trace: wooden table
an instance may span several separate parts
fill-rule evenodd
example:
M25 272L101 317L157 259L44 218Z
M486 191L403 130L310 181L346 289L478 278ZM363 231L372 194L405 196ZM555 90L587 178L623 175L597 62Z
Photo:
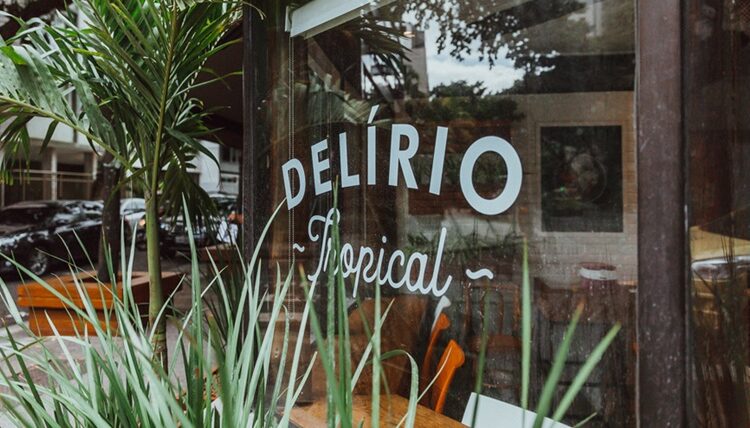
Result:
M299 406L292 410L290 419L293 424L303 428L327 427L327 407L325 398L306 406ZM407 411L409 402L406 398L396 395L382 395L380 401L380 427L396 427ZM417 405L415 427L446 428L466 428L461 423L438 413L424 406ZM370 428L371 402L371 397L367 395L355 395L353 401L353 414L354 426L358 425L360 421L364 421L364 427Z

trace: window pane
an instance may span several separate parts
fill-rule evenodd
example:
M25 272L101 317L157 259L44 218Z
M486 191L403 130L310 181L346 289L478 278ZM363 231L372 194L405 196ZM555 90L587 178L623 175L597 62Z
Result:
M710 427L746 426L750 420L748 404L748 319L748 280L750 225L750 132L747 119L750 109L748 98L750 69L749 58L750 3L745 1L701 0L696 2L688 2L685 17L685 65L686 135L689 151L689 186L691 273L693 369L694 382L693 395L696 425Z
M634 125L634 4L633 0L456 1L397 0L374 7L367 2L359 11L305 26L302 34L290 39L281 24L269 36L269 87L264 101L263 128L268 179L261 190L272 195L266 214L287 198L269 234L266 266L303 271L309 283L317 283L314 298L320 318L325 320L328 241L332 228L326 221L338 208L353 360L357 364L368 341L363 313L372 324L376 283L380 283L387 303L394 302L383 330L383 350L404 349L413 356L428 379L435 375L440 358L453 340L466 356L450 385L442 414L460 422L476 384L482 329L488 334L487 361L481 384L481 394L514 405L521 404L521 313L522 255L527 241L534 302L530 408L535 408L573 312L584 302L582 317L552 403L553 412L593 348L617 322L624 327L567 412L564 421L571 426L596 413L589 426L635 426L635 355L634 308L637 271L636 157ZM386 364L384 382L392 394L408 396L409 365L402 356ZM301 406L321 399L325 386L324 370L312 370L311 388L301 399ZM288 301L292 312L300 313L305 303L299 277ZM370 394L369 365L355 389L356 394ZM440 313L446 316L449 326L429 342ZM305 17L319 7L331 2L313 1L306 5ZM429 394L422 405L435 409L437 403Z

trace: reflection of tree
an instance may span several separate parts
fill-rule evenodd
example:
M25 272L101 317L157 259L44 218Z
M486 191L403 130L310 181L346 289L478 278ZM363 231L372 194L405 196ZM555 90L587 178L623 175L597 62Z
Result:
M371 15L365 15L360 20L350 21L340 27L340 31L350 34L362 42L372 56L376 63L383 67L396 70L402 69L406 58L406 50L399 39L402 35L399 22L389 22L378 19Z
M517 111L517 102L498 93L490 93L482 82L470 84L463 79L449 84L439 85L432 89L430 98L409 99L405 104L406 113L419 128L425 147L430 147L435 140L436 124L450 127L449 144L444 162L443 183L448 186L458 186L462 154L469 144L481 137L489 135L504 135L503 130L507 130L512 122L520 119L524 116ZM480 158L473 170L475 183L480 187L499 188L506 179L506 165L500 158L489 156ZM424 184L429 180L432 162L431 154L418 156L413 163L420 184Z
M521 114L517 112L517 103L512 100L497 93L488 93L483 81L471 84L464 80L460 80L447 84L439 85L432 89L430 99L420 99L410 100L406 106L408 114L417 121L444 123L451 120L462 119L467 119L479 121L510 121L522 118Z
M508 0L410 0L403 3L403 12L414 14L416 22L434 23L438 26L440 34L437 41L439 51L448 50L451 56L459 60L463 60L474 52L478 53L480 61L486 60L492 68L501 57L506 57L514 62L515 67L530 72L535 72L540 67L544 67L544 59L555 53L549 50L543 51L533 49L522 30L550 20L568 15L583 8L587 3L580 0L543 0L527 2L511 8L506 7ZM590 29L584 20L567 20L566 24L570 27L564 30L569 34L574 31L582 34L583 39Z
M628 0L606 0L603 15L595 17L598 25L606 25L605 32L597 32L586 16L592 12L592 5L605 0L400 0L340 26L336 31L342 30L361 40L366 49L372 51L379 69L392 78L391 93L383 95L385 103L400 98L422 96L417 89L418 76L414 74L407 57L408 50L398 40L408 32L417 33L431 27L438 30L436 43L439 53L444 52L459 61L482 61L492 67L507 59L516 69L525 71L525 79L507 92L519 93L532 92L568 92L622 90L632 90L633 75L632 42L632 3ZM605 50L614 43L612 52ZM415 23L418 27L414 28L407 23ZM613 52L624 52L620 56ZM585 55L586 51L595 55Z
M370 55L372 66L364 71L371 84L382 92L382 87L376 81L372 71L378 71L391 78L393 82L383 81L380 83L387 86L388 96L383 98L397 99L422 97L428 95L419 90L420 77L413 67L408 55L410 51L402 42L404 35L403 23L398 20L383 19L379 16L367 15L351 26L359 29L354 35L364 35L361 39L366 52Z
M327 125L333 123L341 123L360 124L365 122L370 109L369 103L354 97L349 93L334 87L331 83L331 75L319 76L314 73L310 73L308 83L295 82L295 96L298 106L304 106L304 123L297 124L297 131L304 128Z
M331 75L320 76L311 71L306 82L297 81L294 85L294 93L296 116L293 131L297 133L306 132L317 127L326 126L333 124L363 124L367 119L371 107L368 102L355 98L349 93L333 85ZM280 85L275 88L273 98L275 104L283 100L288 100L288 86ZM282 133L275 138L281 140L288 138L287 128L281 127ZM274 115L279 113L268 109L267 114ZM288 119L276 116L276 120L286 120ZM273 120L269 116L268 121Z

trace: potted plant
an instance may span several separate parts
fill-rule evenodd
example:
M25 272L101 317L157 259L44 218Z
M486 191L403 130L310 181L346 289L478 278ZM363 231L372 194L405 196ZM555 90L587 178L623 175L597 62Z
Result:
M221 75L206 82L198 79L207 58L230 44L221 40L241 13L241 2L190 1L171 0L160 2L141 1L73 0L68 13L58 13L59 25L52 26L36 20L21 23L17 35L7 41L0 40L0 123L7 124L1 145L6 154L29 153L29 140L25 125L33 118L40 117L51 120L43 148L48 144L56 127L65 126L71 128L98 150L108 154L124 170L123 181L143 191L146 201L146 225L149 286L148 313L157 355L166 363L166 327L164 317L158 317L165 300L160 257L158 210L162 204L177 210L186 202L194 216L202 209L209 210L211 205L207 195L191 177L188 171L197 152L207 153L198 140L212 134L204 122L208 114L190 94L195 88L219 80ZM70 93L76 93L77 107L68 102Z

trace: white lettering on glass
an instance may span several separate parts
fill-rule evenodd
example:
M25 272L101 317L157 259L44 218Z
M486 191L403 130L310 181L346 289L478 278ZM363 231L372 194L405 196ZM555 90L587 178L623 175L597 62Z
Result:
M522 164L517 152L509 142L497 136L486 136L475 141L463 156L460 169L460 186L465 199L474 210L486 215L496 215L506 211L513 205L519 196L523 178ZM390 151L388 173L388 185L397 187L400 170L409 189L418 189L411 162L419 151L420 136L417 129L407 124L394 124L391 128ZM492 152L502 157L507 167L507 179L504 187L498 196L492 199L483 198L477 191L473 182L472 175L476 163L481 156L488 152ZM305 194L305 172L300 161L292 158L282 166L288 209L292 209L300 203ZM440 195L449 131L447 127L438 126L436 131L429 187L430 194ZM328 149L328 138L311 146L312 170L315 195L320 195L332 191L332 184L330 179L324 181L323 174L330 169L330 159L325 153ZM343 132L339 134L339 158L342 188L361 186L360 174L350 172L349 165L348 134ZM370 125L367 129L366 153L367 157L367 185L375 185L377 181L376 145L377 131L376 126ZM299 190L293 194L291 171L296 172L299 184ZM369 118L371 122L378 108L374 106ZM401 144L405 136L407 144L402 150Z
M431 175L429 192L436 195L440 195L443 173L443 167L444 163L448 132L448 128L444 127L438 127L436 134L435 145Z
M374 126L368 126L367 131L367 185L376 185L376 142L377 128ZM379 106L376 105L371 108L370 114L368 120L368 124L372 124L374 118L377 113Z
M343 132L339 134L340 169L341 173L341 186L344 188L358 186L360 183L360 178L359 174L351 175L349 174L348 159L348 155L347 138L346 133Z
M499 137L489 136L478 139L472 144L464 155L460 169L460 185L465 198L472 208L485 215L496 215L504 212L511 207L520 193L522 181L522 167L520 159L514 148L505 140ZM492 152L502 156L507 168L507 180L503 190L495 199L487 199L478 194L472 181L473 168L480 156L488 152Z
M332 188L330 180L322 181L322 173L330 168L330 162L328 158L320 159L320 153L328 149L328 140L326 139L313 145L311 149L312 159L312 164L315 194L320 195L324 193L330 192Z
M331 259L336 262L332 265L335 270L341 269L343 278L353 278L352 295L356 298L361 283L387 285L395 289L406 287L410 292L443 296L451 285L452 276L440 277L447 232L446 228L440 228L437 247L432 256L418 251L407 253L399 249L386 253L387 237L381 236L381 248L343 243L337 255L332 245L331 229L341 219L338 209L330 209L326 216L314 215L308 221L308 237L311 242L319 242L318 257L314 272L307 276L313 291L321 275L328 270ZM497 136L488 136L477 139L468 149L461 160L459 178L461 191L468 204L479 213L487 215L498 215L508 210L519 197L523 179L522 165L517 152L509 142ZM419 131L410 124L392 124L391 129L388 180L388 186L398 186L399 170L403 176L407 188L418 189L411 162L419 151L420 140ZM489 199L478 194L472 175L476 164L480 157L489 152L499 155L506 164L507 174L505 185L496 197ZM307 179L303 164L297 159L290 159L281 167L287 204L290 210L299 205L305 196ZM311 146L312 179L316 196L332 191L331 180L322 178L331 167L330 155L324 153L329 149L327 138ZM436 130L429 186L430 194L440 195L449 133L448 127L439 126ZM377 181L377 129L373 122L379 106L373 106L368 120L366 148L367 185L375 185ZM349 170L349 141L346 131L338 134L339 146L339 165L342 188L361 186L360 174ZM467 277L472 280L493 279L493 272L483 268L476 271L466 270ZM306 248L294 242L293 249L301 253ZM407 146L402 148L404 138Z
M407 256L402 250L396 250L386 259L384 247L379 249L377 261L374 263L374 251L371 247L360 246L358 254L350 243L344 243L341 247L340 254L334 254L330 232L336 218L340 215L338 210L332 208L325 217L317 215L311 217L308 224L308 238L313 242L321 242L318 259L315 271L307 276L309 282L317 282L323 273L328 270L330 257L339 262L342 269L343 278L354 277L352 295L356 298L361 278L366 283L378 283L397 289L406 284L409 290L439 297L446 293L452 280L452 276L448 275L443 282L439 277L440 268L447 230L442 228L434 262L430 281L426 284L427 268L429 261L429 256L419 252L414 252ZM413 268L418 262L420 266L414 273ZM384 236L382 242L386 243Z
M305 191L306 183L304 169L302 163L297 159L291 159L282 166L282 171L284 184L285 194L288 206L290 210L296 206L302 201ZM290 174L292 170L297 171L298 183L298 190L296 194L292 195L292 187Z
M417 189L416 181L411 167L410 160L416 155L419 144L419 135L417 130L412 125L404 124L396 124L392 125L391 142L389 178L388 184L392 186L396 186L398 182L398 170L401 169L403 175L408 188L413 189ZM408 144L406 149L401 149L401 141L403 136L407 138Z

